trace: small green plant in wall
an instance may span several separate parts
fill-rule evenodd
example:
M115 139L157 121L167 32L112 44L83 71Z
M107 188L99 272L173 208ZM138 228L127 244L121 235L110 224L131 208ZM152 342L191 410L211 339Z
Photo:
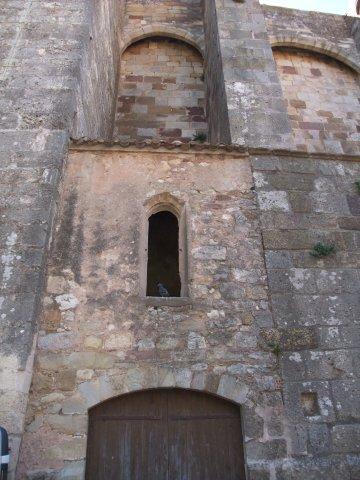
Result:
M281 344L275 343L271 343L268 345L271 350L271 352L275 354L278 358L282 352L282 349L280 345Z
M203 143L207 140L207 136L205 132L198 132L193 136L193 140L196 141Z
M355 182L355 185L357 189L357 191L360 195L360 180L359 180Z
M335 253L336 251L335 245L331 244L325 244L321 242L317 242L314 246L311 252L310 253L313 257L318 258L323 258Z

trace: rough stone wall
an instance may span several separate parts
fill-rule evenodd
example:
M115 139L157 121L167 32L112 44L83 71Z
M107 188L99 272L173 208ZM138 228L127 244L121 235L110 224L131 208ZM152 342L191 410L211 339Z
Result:
M231 142L235 144L241 144L245 143L250 146L288 147L292 146L291 130L271 49L268 41L265 23L261 8L257 0L248 0L243 3L235 2L231 0L209 0L214 4L218 22L219 40L228 110Z
M274 49L274 56L277 66L282 88L287 105L288 113L291 121L296 149L314 151L329 151L333 153L344 153L355 154L359 152L359 135L358 128L360 117L360 107L358 98L360 93L357 74L341 63L324 55L291 49Z
M262 5L262 10L265 17L267 31L271 39L292 39L297 42L316 46L321 49L327 49L329 46L333 52L352 59L359 65L360 59L360 54L356 48L356 44L352 35L348 19L344 16L276 7L266 5Z
M92 33L91 21L99 26L98 30L106 31L106 12L111 10L113 14L121 3L109 0L101 2L103 9L99 9L99 2L77 1L70 0L65 2L27 0L23 1L3 1L1 7L0 128L0 149L2 188L0 198L1 220L1 241L0 352L0 423L9 430L12 449L11 479L21 438L28 391L31 378L34 340L36 331L39 298L42 292L44 259L57 199L57 189L67 148L68 132L74 125L76 85L80 80L81 63L85 57L98 62L98 74L84 90L92 97L100 88L107 88L108 77L102 75L106 70L107 56L103 58L104 66L100 67L102 57L90 52L102 41L105 45L97 50L102 54L106 44L99 36L90 41ZM92 104L92 122L87 131L98 133L97 127L111 116L102 117L106 110ZM88 63L89 69L82 75L91 75L93 66ZM112 42L110 32L106 38Z
M360 226L360 196L354 182L360 178L360 164L337 160L297 157L270 157L253 158L254 175L261 215L261 224L272 308L281 352L281 365L284 382L285 404L289 433L292 437L292 458L277 468L277 479L360 479L359 443L360 439L359 364L360 352L359 348L360 276L359 268ZM337 253L318 260L309 254L316 242L335 245ZM285 337L291 330L299 332L299 340L288 344Z
M103 400L126 392L150 387L173 386L198 389L219 394L243 404L246 456L251 478L260 478L274 466L274 460L286 455L286 441L283 427L281 395L276 356L260 334L260 329L273 327L268 305L261 237L258 228L255 196L251 190L252 178L248 159L229 155L156 152L80 152L72 153L68 163L61 206L51 258L34 374L18 478L25 478L25 472L33 471L27 478L64 478L74 472L74 478L80 479L85 457L87 409ZM145 201L165 191L185 202L189 260L189 281L190 299L147 301L140 296L141 254L139 240Z
M117 112L114 137L122 140L151 138L192 140L195 134L202 132L206 134L207 130L205 114L205 99L202 56L195 48L176 40L157 38L159 39L146 39L130 46L123 54L121 60L121 71L119 87Z

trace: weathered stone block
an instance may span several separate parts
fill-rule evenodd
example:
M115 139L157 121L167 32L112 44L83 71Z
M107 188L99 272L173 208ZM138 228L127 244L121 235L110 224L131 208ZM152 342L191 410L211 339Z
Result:
M335 452L344 452L349 453L354 452L358 452L360 448L360 425L356 424L348 425L337 425L332 428L332 432L333 446Z
M263 466L261 466L251 465L248 469L249 480L270 480L270 471L267 467Z
M360 419L360 382L357 380L345 380L343 381L333 381L332 384L334 398L334 402L336 410L336 415L339 420L343 422L358 422Z
M356 215L356 216L360 215L360 196L358 195L348 195L347 197L347 201L350 212L352 215Z
M282 251L268 251L264 253L266 254L265 255L267 267L269 269L285 269L290 268L293 266L290 252Z
M214 246L210 245L208 246L198 247L194 249L193 249L192 253L194 257L195 258L201 260L224 260L226 259L227 251L225 247L219 246Z
M270 210L286 212L290 212L290 204L288 199L287 192L283 191L259 191L258 194L258 198L260 209L266 211Z
M62 407L61 412L65 415L81 415L87 413L87 406L84 399L79 396L74 396L76 397L70 397L63 401L62 403Z
M338 379L352 377L353 367L352 359L346 350L324 351L326 352L313 350L309 352L306 362L307 366L307 377L314 380L319 378L326 379Z
M330 383L325 381L293 381L293 383L289 377L289 383L286 383L284 389L286 409L288 416L294 424L300 423L304 424L305 419L309 417L309 413L313 414L312 419L313 422L331 423L335 420L335 413L331 390ZM312 393L316 395L317 405L313 412L306 411L306 406L302 400L302 393ZM295 353L291 356L296 356L299 354Z
M318 339L317 330L311 327L288 327L290 328L272 329L262 329L261 333L267 345L279 345L282 351L292 351L305 350L315 348L318 346Z
M247 407L243 407L242 410L243 423L244 431L244 435L250 439L260 438L263 436L264 426L264 420L251 409Z
M76 339L72 333L68 332L62 333L53 333L39 337L38 344L40 349L53 351L64 350L72 349L75 345Z
M80 460L84 458L86 453L86 438L76 438L63 441L56 446L51 447L47 452L49 458L62 461L66 460L69 461Z
M332 449L330 433L328 425L309 425L309 452L313 453L314 455L329 454Z
M87 417L84 415L49 415L45 417L45 421L47 422L51 429L57 432L66 434L71 435L82 435L86 433L87 427Z
M285 440L270 440L272 441L263 442L251 441L246 443L246 454L249 461L260 460L265 460L279 459L285 457L287 451L286 444Z

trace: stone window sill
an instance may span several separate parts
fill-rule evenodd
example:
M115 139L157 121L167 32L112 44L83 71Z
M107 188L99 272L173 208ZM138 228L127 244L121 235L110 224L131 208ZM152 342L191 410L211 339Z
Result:
M176 307L190 305L191 301L189 297L143 297L143 302L144 300L145 305L149 306L170 307Z

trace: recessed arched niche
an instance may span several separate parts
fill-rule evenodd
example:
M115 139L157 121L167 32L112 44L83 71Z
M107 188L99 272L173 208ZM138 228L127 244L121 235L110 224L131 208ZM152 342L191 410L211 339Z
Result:
M114 132L114 139L124 141L153 139L169 141L179 140L184 141L190 141L198 138L204 140L207 135L207 124L205 110L205 84L203 59L199 50L185 41L173 38L161 36L155 36L138 40L126 48L121 57L117 103Z
M358 153L359 145L359 136L358 127L360 119L360 107L357 99L360 95L358 73L347 65L337 59L319 52L290 46L273 46L273 52L292 128L294 142L297 149L313 152L327 152L342 154L353 154Z

